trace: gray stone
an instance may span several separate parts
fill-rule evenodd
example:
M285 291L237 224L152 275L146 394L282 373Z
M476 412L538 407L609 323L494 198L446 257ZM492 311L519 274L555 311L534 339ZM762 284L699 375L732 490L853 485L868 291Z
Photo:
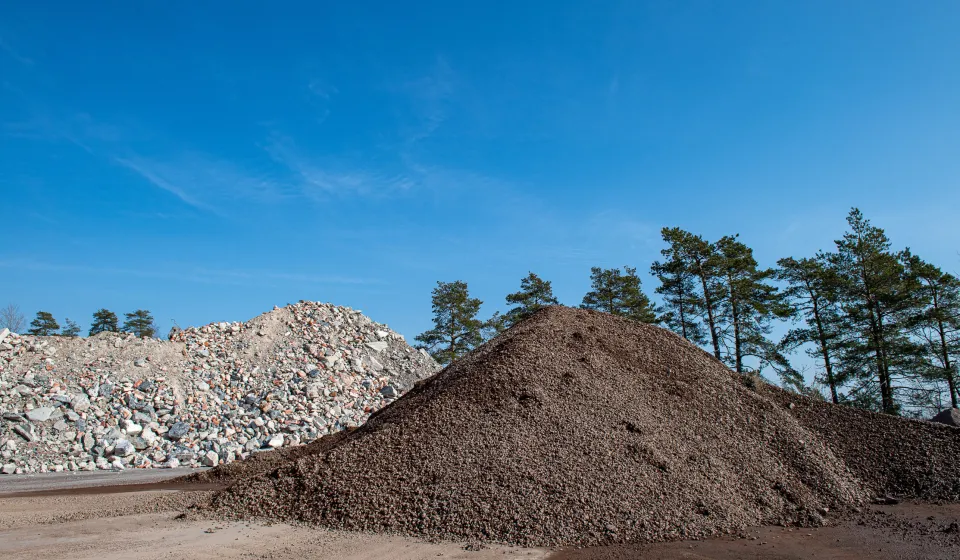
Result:
M31 442L35 440L35 436L33 432L33 428L32 425L27 424L23 425L15 425L13 428L14 433L20 436L27 441Z
M25 420L20 414L12 412L4 412L0 416L4 420L10 422L21 422Z
M10 330L7 328L3 328L5 329L0 330L0 343L4 342L9 335L10 335Z
M33 422L43 422L49 419L54 412L54 408L50 407L40 407L27 412L26 413L27 419Z
M145 360L141 358L134 361L134 365L137 367L142 367L146 366L146 360Z
M55 423L53 427L56 431L61 432L65 431L68 427L67 423L62 420L60 420Z
M399 394L396 388L391 385L387 385L381 389L381 393L384 397L389 398L396 398Z
M3 465L1 473L5 474L13 474L15 473L17 468L16 464L10 463Z
M122 439L115 444L113 452L114 456L124 457L128 456L134 453L135 449L134 445L130 441Z
M283 446L284 440L283 435L274 435L268 442L268 446L274 448L278 448Z
M190 425L183 422L177 422L171 426L166 435L167 438L173 440L179 440L186 436L190 429Z

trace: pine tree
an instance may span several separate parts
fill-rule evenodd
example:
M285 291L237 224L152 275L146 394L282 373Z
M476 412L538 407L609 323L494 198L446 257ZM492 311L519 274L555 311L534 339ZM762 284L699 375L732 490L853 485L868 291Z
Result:
M38 336L51 336L56 335L60 327L50 312L42 311L38 311L35 319L29 324L32 328L28 330L27 334Z
M661 284L655 291L663 296L665 313L661 317L661 322L684 338L696 344L701 345L706 343L706 336L702 325L699 320L704 308L703 300L697 291L696 282L697 278L691 269L691 263L684 250L683 241L685 232L676 228L663 228L661 232L662 238L669 246L660 252L665 258L664 262L656 261L651 265L651 273L657 277Z
M718 318L719 309L723 302L726 292L722 284L719 267L721 259L714 244L708 242L703 238L679 228L665 228L665 237L683 262L687 263L687 270L693 275L695 283L699 284L699 309L710 339L714 355L718 360L722 359Z
M432 293L432 304L434 328L417 336L415 340L421 343L418 347L426 349L438 363L446 365L463 356L483 342L485 330L491 327L491 321L485 322L476 318L482 304L480 299L469 297L467 282L461 281L453 282L438 282Z
M61 330L60 335L66 337L77 337L81 330L79 325L75 322L68 318L65 318L65 326Z
M619 269L603 269L599 267L591 267L591 291L584 296L581 307L585 309L593 309L645 323L654 323L657 319L655 311L649 299L641 290L641 280L636 274L636 269L625 266L623 275Z
M789 367L784 358L767 336L771 331L772 319L789 317L791 310L785 304L776 287L769 283L774 274L773 269L761 269L753 256L752 250L733 236L724 236L715 245L719 256L718 269L725 292L718 318L718 324L723 326L721 333L727 352L725 361L738 373L745 373L745 358L756 358L761 362L758 371L769 364L779 370L784 370Z
M919 339L918 354L921 370L927 378L946 382L948 389L952 407L957 409L960 392L956 379L957 357L960 352L960 280L918 257L907 252L904 259L911 277L916 280L918 300L918 306L908 322L910 328Z
M541 308L552 305L558 305L558 300L553 296L551 282L542 279L531 271L526 278L522 278L519 292L512 293L506 296L506 302L516 306L508 311L504 319L506 326L510 326L528 317Z
M891 252L891 243L883 230L872 225L855 207L846 218L850 229L841 239L836 241L837 252L828 256L840 280L840 293L844 312L841 330L843 351L839 359L845 374L857 377L860 382L852 392L853 399L862 405L872 405L876 397L879 410L889 414L899 414L900 406L896 400L894 380L911 377L915 362L909 358L913 352L912 344L905 329L907 317L916 306L916 283L906 273L900 254Z
M93 314L93 320L89 332L89 336L92 336L102 332L119 332L118 319L116 314L104 308L102 308Z
M839 281L822 254L813 259L807 258L800 259L784 258L778 261L777 279L787 283L784 295L796 310L796 314L805 321L806 327L790 329L780 344L788 352L804 345L811 344L806 353L822 364L822 381L829 389L832 402L836 404L840 402L839 389L844 381L835 369L834 363L838 350L840 332Z
M131 333L140 338L149 338L154 336L156 329L153 318L149 311L140 309L130 313L125 313L125 321L122 330L125 332Z

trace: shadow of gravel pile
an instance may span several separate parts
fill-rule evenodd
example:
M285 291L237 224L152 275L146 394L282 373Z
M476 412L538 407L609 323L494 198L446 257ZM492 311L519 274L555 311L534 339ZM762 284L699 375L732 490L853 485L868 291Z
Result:
M864 484L868 490L879 497L890 496L931 500L960 501L960 428L925 421L906 419L811 399L767 385L762 392L778 403L806 428L817 434Z
M322 454L300 458L269 473L242 480L216 495L210 505L217 514L229 517L268 517L356 530L389 531L431 538L494 541L539 546L666 540L735 532L747 526L782 523L819 524L824 508L841 508L861 501L860 486L840 460L780 406L744 386L720 362L666 330L590 311L553 307L541 311L428 380L370 418L367 423Z

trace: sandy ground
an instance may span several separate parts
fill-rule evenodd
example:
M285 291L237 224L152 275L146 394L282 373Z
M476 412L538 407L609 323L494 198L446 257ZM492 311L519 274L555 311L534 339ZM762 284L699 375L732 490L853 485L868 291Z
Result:
M339 532L280 524L227 522L178 517L189 503L206 495L204 491L171 490L164 479L171 477L170 471L128 471L129 474L91 473L84 475L39 475L35 477L13 477L0 483L0 558L7 559L170 559L195 558L359 560L389 558L403 560L421 560L443 558L480 560L512 558L545 559L551 551L510 547L486 546L477 551L464 549L467 543L429 543L402 537Z
M618 546L559 551L496 546L473 547L463 543L432 543L396 536L340 532L280 524L214 521L180 514L191 503L208 495L208 490L187 490L165 481L184 472L149 470L117 473L55 474L0 479L0 558L95 559L267 558L280 560L333 559L360 560L385 558L411 560L442 558L480 560L511 558L562 560L732 560L736 559L793 560L820 558L839 560L869 559L944 560L960 558L960 504L911 503L869 507L862 516L817 529L766 527L750 530L745 537L636 546Z

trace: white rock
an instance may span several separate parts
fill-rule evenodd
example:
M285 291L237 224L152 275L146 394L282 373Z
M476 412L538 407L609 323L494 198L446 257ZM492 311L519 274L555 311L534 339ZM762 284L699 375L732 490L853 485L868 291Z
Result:
M49 419L53 413L55 409L51 407L40 407L33 410L28 411L26 414L27 419L34 422L43 422Z
M278 434L272 437L268 442L268 446L274 448L278 448L283 446L284 440L283 436Z
M219 461L219 457L217 453L213 451L208 451L201 459L201 464L208 467L213 467L217 465Z
M9 463L2 466L2 473L5 474L13 474L16 472L17 468L16 464L12 463Z

